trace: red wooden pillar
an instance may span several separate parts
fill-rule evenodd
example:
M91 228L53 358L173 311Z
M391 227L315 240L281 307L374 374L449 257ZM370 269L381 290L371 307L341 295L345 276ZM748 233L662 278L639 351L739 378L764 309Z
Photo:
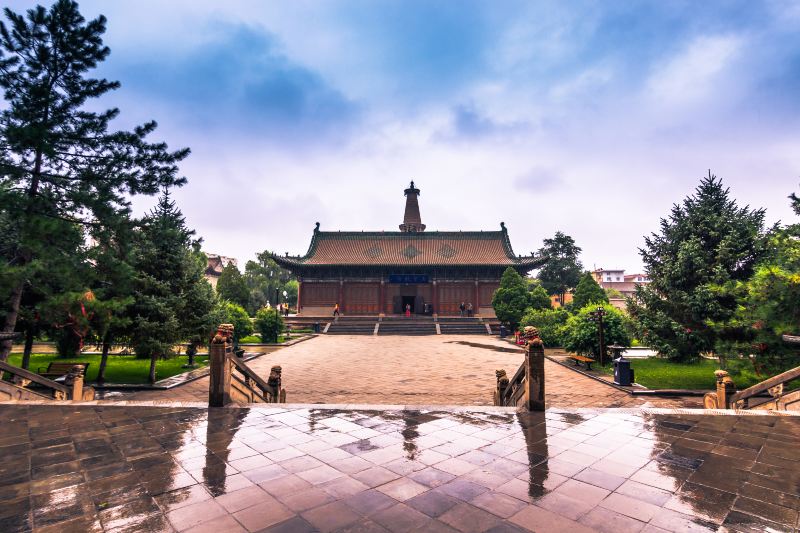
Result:
M439 304L438 283L436 280L433 280L432 296L434 313L440 314Z
M300 280L298 285L297 302L297 314L301 314L302 305L302 301L301 299L303 292L302 290L303 284L302 280Z
M479 282L476 280L474 284L474 288L473 309L473 315L477 315L478 314L479 306Z
M384 280L381 280L380 285L379 299L379 303L378 314L385 314L386 303L385 282Z
M344 300L344 284L343 280L340 280L340 284L338 296L338 301L340 309L342 313L346 311L346 306Z

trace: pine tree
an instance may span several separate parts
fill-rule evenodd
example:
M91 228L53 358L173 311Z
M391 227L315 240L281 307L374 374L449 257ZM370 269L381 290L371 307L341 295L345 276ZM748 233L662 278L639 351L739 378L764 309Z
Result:
M737 307L736 294L732 289L736 283L748 280L766 250L766 236L764 232L764 210L738 206L720 180L710 174L703 179L693 195L674 205L668 218L662 219L660 232L645 238L645 247L639 250L652 283L638 286L629 308L641 339L660 353L678 359L689 359L714 350L717 336L711 322L725 322L732 317Z
M141 231L138 236L134 264L137 273L134 282L134 302L130 311L133 318L131 341L137 356L151 358L149 381L155 382L155 366L158 359L174 356L173 348L178 342L189 340L191 349L209 338L218 318L212 312L215 305L213 292L203 275L206 262L200 248L200 240L194 239L194 232L188 229L182 214L165 190L156 206L143 220Z
M567 291L576 287L583 269L578 257L581 251L580 247L576 246L573 238L559 231L550 239L544 239L542 248L538 250L538 255L549 258L539 272L537 277L549 294L559 296L559 301L563 304L565 295Z
M530 296L530 303L529 307L535 310L543 310L552 308L552 303L550 297L547 292L542 286L539 280L527 278L528 285Z
M248 305L250 298L250 291L246 281L235 264L231 262L224 267L217 282L216 290L220 298L237 304L244 307Z
M188 149L170 152L164 143L149 143L146 139L156 126L153 121L129 131L109 131L110 122L119 115L117 108L95 113L89 102L120 86L118 82L88 77L87 73L108 57L109 51L102 40L107 20L102 16L87 22L81 15L75 2L58 0L48 9L38 6L21 15L5 9L8 24L0 23L0 86L4 91L5 104L0 115L0 203L4 212L12 214L13 251L0 268L1 285L8 287L3 332L14 331L27 281L35 280L37 267L47 255L78 254L83 250L68 247L68 241L52 247L45 244L49 235L59 235L64 223L86 226L101 224L107 217L128 216L129 197L138 194L156 194L161 186L182 185L186 179L177 177L176 163L186 157ZM0 346L0 360L6 360L11 347L11 341L4 341Z
M502 275L499 288L494 293L492 302L497 318L504 324L513 330L517 328L523 315L529 307L531 302L531 297L524 279L517 271L509 266Z
M570 305L573 309L578 310L589 304L595 303L597 304L608 303L608 297L606 293L596 281L590 272L585 272L581 277L577 285L573 294L573 299Z

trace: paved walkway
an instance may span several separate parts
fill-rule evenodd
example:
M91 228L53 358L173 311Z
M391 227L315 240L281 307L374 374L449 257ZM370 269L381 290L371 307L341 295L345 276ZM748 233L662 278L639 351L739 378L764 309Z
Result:
M324 335L277 351L248 362L249 366L264 377L268 376L270 366L277 364L282 365L284 386L287 391L287 400L293 403L428 405L491 405L496 369L505 369L511 377L524 359L523 352L511 344L489 336L442 335L430 336L356 336ZM549 406L574 407L702 407L700 398L677 398L641 399L603 384L548 360L545 364L546 380L546 399ZM113 395L119 399L181 401L207 401L208 377L167 391L153 391Z
M535 532L795 531L800 507L800 418L769 415L722 415L603 410L587 411L549 409L546 413L514 413L507 410L421 410L311 409L294 407L208 408L94 405L44 405L0 404L0 531L45 533L92 532L373 532L510 533Z

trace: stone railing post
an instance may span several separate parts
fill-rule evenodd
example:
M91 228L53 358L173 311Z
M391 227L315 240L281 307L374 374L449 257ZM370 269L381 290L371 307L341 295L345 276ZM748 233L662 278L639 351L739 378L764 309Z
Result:
M69 389L69 399L73 401L79 402L83 400L84 370L84 366L76 365L71 368L70 372L66 375L64 383Z
M499 369L495 371L496 377L496 389L494 393L494 404L497 406L503 406L503 402L506 390L509 384L509 379L505 370Z
M526 409L530 411L543 411L545 408L545 385L544 362L544 349L542 341L537 337L529 341L526 353L525 361L526 383Z
M718 409L727 409L731 408L731 398L736 391L735 386L727 371L723 370L715 370L716 386L716 404Z
M213 338L209 346L209 365L210 369L209 390L209 407L221 407L231 402L230 394L232 370L232 364L228 359L228 355L232 350L231 344L233 335L233 326L229 324L222 324Z

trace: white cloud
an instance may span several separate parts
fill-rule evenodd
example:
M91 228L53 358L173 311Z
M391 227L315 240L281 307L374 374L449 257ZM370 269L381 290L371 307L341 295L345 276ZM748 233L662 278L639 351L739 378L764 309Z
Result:
M745 39L741 36L734 35L698 36L676 55L656 67L646 84L647 93L656 105L682 106L700 103L711 97L717 97L728 89L719 86L720 81L737 58L745 43Z

